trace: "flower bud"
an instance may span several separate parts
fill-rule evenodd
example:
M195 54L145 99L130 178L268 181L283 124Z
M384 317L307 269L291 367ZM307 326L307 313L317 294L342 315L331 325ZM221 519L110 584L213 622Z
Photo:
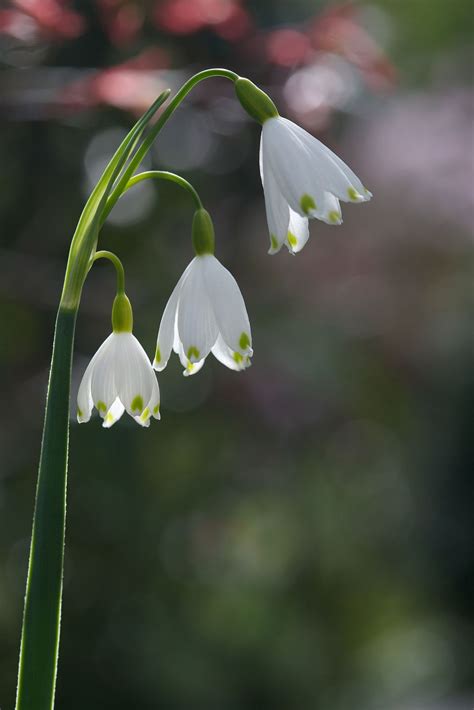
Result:
M243 78L239 78L234 84L237 97L245 111L253 118L262 124L268 119L279 115L275 105L268 95L260 89L250 80Z
M215 241L213 224L210 216L206 209L197 209L194 215L192 229L192 239L195 252L198 256L205 254L214 254L214 247Z

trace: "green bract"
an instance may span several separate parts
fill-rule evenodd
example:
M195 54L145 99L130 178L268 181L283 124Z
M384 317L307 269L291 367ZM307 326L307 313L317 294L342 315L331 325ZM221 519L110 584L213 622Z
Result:
M197 255L210 254L214 254L215 241L213 224L209 213L204 209L197 209L194 215L192 229L192 239L194 249Z
M279 115L276 107L274 103L267 94L257 87L254 83L247 79L239 78L234 84L237 97L243 107L250 116L260 123L263 124L267 119L276 117Z
M131 305L129 300L125 293L117 293L113 303L112 314L112 327L114 333L128 332L131 333L133 329L133 314Z

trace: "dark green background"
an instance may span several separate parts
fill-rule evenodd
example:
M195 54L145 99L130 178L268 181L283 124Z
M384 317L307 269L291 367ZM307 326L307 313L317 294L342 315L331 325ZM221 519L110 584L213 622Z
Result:
M471 0L376 0L358 5L360 26L385 47L399 77L391 91L370 91L352 66L355 96L314 132L349 162L375 195L370 205L345 205L343 227L312 223L312 237L301 255L266 256L268 240L257 164L259 131L236 107L231 122L215 123L220 96L233 101L231 84L211 80L188 99L183 130L206 133L210 155L182 173L193 182L216 221L217 255L236 277L245 297L253 330L255 354L252 368L243 375L227 371L210 357L196 378L183 378L175 356L161 375L162 421L143 431L126 416L110 431L102 431L96 418L82 427L72 422L63 623L57 701L58 710L146 709L185 710L468 710L474 698L473 615L472 357L472 248L471 69L472 5ZM86 33L69 42L42 41L41 52L17 61L4 37L0 43L0 366L0 708L13 707L28 544L53 325L69 241L86 196L84 157L91 140L107 128L131 126L128 113L105 106L70 112L53 109L36 94L48 68L108 67L133 56L150 44L167 48L173 71L162 80L173 85L200 68L222 64L266 85L288 117L296 118L281 89L296 67L276 69L208 30L182 37L163 34L149 22L134 44L122 49L107 41L93 2L77 4L90 23ZM135 313L135 333L151 356L166 299L190 257L191 201L173 185L153 185L151 205L132 224L106 224L100 244L122 256ZM99 265L88 279L78 322L72 396L88 360L108 333L114 281L111 267ZM261 37L273 29L302 24L329 7L325 2L248 2ZM170 157L181 138L171 131L161 138ZM161 160L158 141L154 165L179 170L172 160ZM102 149L111 152L118 135Z

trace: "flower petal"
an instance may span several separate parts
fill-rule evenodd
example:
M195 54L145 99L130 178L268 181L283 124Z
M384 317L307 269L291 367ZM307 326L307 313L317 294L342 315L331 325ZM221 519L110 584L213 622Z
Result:
M233 351L237 351L242 355L252 356L250 323L243 298L237 283L231 273L212 255L207 255L204 262L205 268L205 284L209 299L212 305L219 332L227 346Z
M216 358L216 359L229 368L236 371L240 371L245 369L251 365L250 355L243 355L237 351L232 351L226 344L220 334L212 350L212 352Z
M187 277L183 284L178 306L177 319L178 337L183 349L186 359L192 363L196 363L206 358L217 338L218 329L204 280L205 268L208 259L215 258L208 254L195 257Z
M85 371L80 384L77 396L77 419L79 423L84 423L89 421L91 416L92 410L94 405L91 392L91 383L93 371L98 360L103 352L108 346L112 333L102 344L91 359Z
M109 409L107 413L104 418L102 426L105 428L110 428L124 413L125 409L118 396Z
M350 168L332 151L320 141L296 124L282 117L282 122L293 135L297 136L306 147L313 160L313 179L319 183L323 182L325 190L332 193L341 200L357 202L370 200L371 194L364 187L360 180Z
M292 209L303 216L313 216L322 200L325 188L324 176L315 174L312 156L307 147L300 137L288 127L282 117L266 120L262 129L262 155L263 165L268 164L277 182L281 192Z
M117 343L115 357L115 376L118 395L127 412L132 416L141 415L151 398L156 377L147 355L139 342L132 333L116 333Z
M308 218L302 216L290 209L290 218L288 228L287 236L285 241L290 253L295 254L301 250L308 240L309 236Z
M103 419L118 395L115 379L115 363L116 349L118 334L112 333L105 342L100 354L95 362L91 378L91 394L94 404Z
M175 324L179 299L182 287L188 275L192 262L191 262L183 273L175 287L166 305L160 324L157 340L157 344L153 366L155 370L160 371L166 367L172 348L173 344Z
M285 242L288 230L289 216L289 207L278 186L278 184L271 170L268 161L263 160L263 131L260 143L260 148L259 159L261 180L264 191L265 206L268 226L270 234L270 245L269 254L273 254L277 253Z
M135 421L142 426L148 427L152 416L158 420L161 418L160 411L160 394L158 382L155 375L154 380L153 389L151 397L146 407L141 414L134 416Z

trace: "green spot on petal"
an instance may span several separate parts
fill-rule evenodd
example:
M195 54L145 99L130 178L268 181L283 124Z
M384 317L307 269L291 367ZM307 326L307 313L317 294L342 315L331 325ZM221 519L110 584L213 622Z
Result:
M358 201L359 199L359 195L357 191L352 187L350 187L347 189L347 193L350 200L354 201Z
M99 412L101 412L105 413L107 409L107 408L106 404L102 401L98 401L96 406Z
M300 205L304 213L308 215L312 211L317 209L316 204L313 198L310 195L306 194L301 197L300 201Z
M78 406L77 411L77 415L80 419L81 418L83 417L83 413L81 409Z
M239 342L239 346L241 350L246 350L249 346L250 348L250 339L248 335L244 332L243 332L240 337Z
M144 408L143 399L141 395L136 395L131 404L131 407L132 411L142 412L143 408Z
M147 406L144 411L142 413L140 417L141 421L145 421L150 417L151 413L149 408Z
M189 361L193 357L197 360L199 360L199 356L200 354L198 349L194 346L190 346L187 352L187 357Z
M233 353L233 358L235 362L239 365L243 362L243 356L237 351Z
M329 212L328 217L329 221L333 224L339 224L341 220L341 214L334 210Z
M156 348L155 357L155 361L158 363L162 362L161 361L161 355L160 348L158 347Z
M109 423L113 423L114 419L113 415L109 412L105 418L105 422Z
M278 240L274 234L272 234L270 235L271 245L272 249L277 250L278 250L279 246Z
M158 414L160 409L160 405L158 403L154 408L153 410L153 414L156 415Z
M292 247L296 247L298 243L298 241L296 237L293 233L289 232L288 231L287 238L288 242Z

